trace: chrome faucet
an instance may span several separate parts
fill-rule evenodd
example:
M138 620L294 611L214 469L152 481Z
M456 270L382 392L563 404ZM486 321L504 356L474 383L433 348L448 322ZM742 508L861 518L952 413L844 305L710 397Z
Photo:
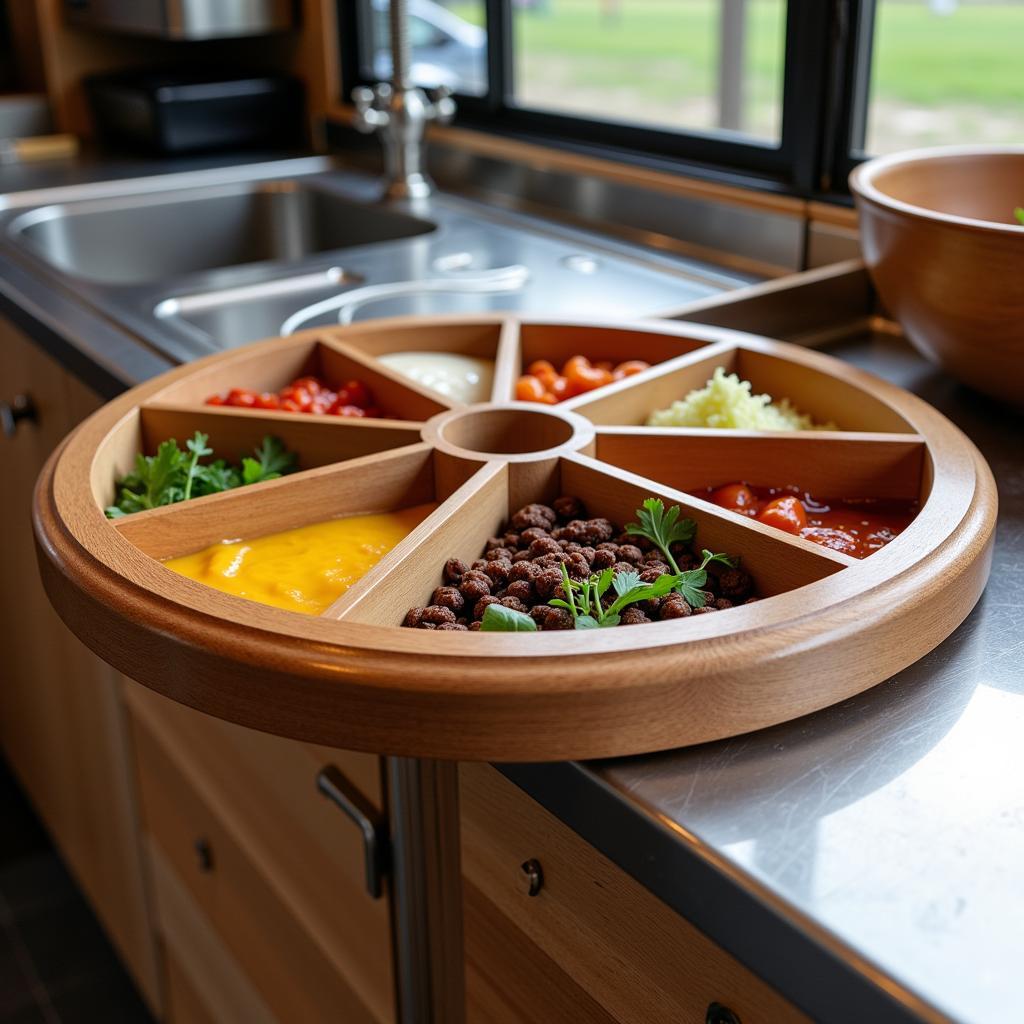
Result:
M379 83L373 87L360 86L351 93L355 108L354 127L364 133L380 132L384 146L387 183L385 195L389 198L420 199L432 194L434 186L424 169L425 157L424 134L429 122L448 123L454 115L456 106L447 87L426 91L413 85L411 78L411 48L408 31L407 0L391 0L389 14L392 60L392 83Z

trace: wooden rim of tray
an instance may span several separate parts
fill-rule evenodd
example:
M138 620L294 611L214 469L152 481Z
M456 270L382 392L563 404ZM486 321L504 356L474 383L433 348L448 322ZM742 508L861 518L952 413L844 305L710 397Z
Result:
M171 698L236 723L307 741L381 753L454 759L537 760L627 755L718 739L786 721L843 700L884 680L931 650L967 616L987 581L997 504L992 473L972 443L935 409L899 388L820 353L725 329L661 321L589 322L496 315L377 321L338 329L316 329L231 350L176 369L115 399L82 424L51 457L37 484L34 515L44 583L61 616L87 644L121 671ZM648 494L680 505L698 524L697 544L740 554L766 600L713 614L603 631L524 634L445 633L398 628L406 607L427 602L447 557L478 558L484 541L517 506L561 493L583 496L590 513L622 523ZM303 616L227 595L174 573L159 561L231 537L259 535L345 514L391 509L426 501L440 502L432 514L321 617ZM886 547L861 562L748 520L685 492L734 480L798 485L828 497L924 497L911 527ZM272 432L298 452L303 469L284 478L110 521L102 512L137 451L172 435L182 441L197 428L209 432L217 455L242 452ZM719 364L842 430L822 432L748 432L641 427L643 416L704 382ZM383 407L411 419L351 420L205 406L205 396L232 386L274 389L308 370L368 380ZM536 358L563 359L576 351L597 359L647 358L646 372L551 408L510 401L520 368ZM380 353L418 348L491 356L497 364L491 402L468 408L412 383L376 361ZM497 438L502 448L543 446L541 451L486 454Z

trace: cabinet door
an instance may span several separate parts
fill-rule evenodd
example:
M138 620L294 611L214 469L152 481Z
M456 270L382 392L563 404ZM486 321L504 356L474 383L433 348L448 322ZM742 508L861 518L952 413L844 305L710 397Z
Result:
M151 1007L159 1008L158 969L145 896L120 677L84 647L66 628L51 607L39 580L30 516L33 486L44 461L68 431L102 402L4 320L0 318L0 400L11 401L18 393L30 395L37 411L34 420L20 422L14 438L0 437L0 464L3 474L4 500L0 504L0 548L4 570L0 584L0 739L6 756Z
M310 1023L344 1021L348 1024L382 1024L394 1018L389 998L384 1006L373 991L356 987L361 980L353 975L350 961L301 906L294 884L267 856L266 837L254 832L237 816L216 781L206 777L194 759L177 760L174 740L158 719L137 712L132 718L147 839L156 865L165 865L184 890L271 1012L281 1021ZM325 874L317 879L327 900L336 878ZM386 946L375 951L383 961L390 955ZM159 912L166 932L166 907L161 903ZM290 838L287 822L281 822L281 834ZM374 936L364 935L369 947Z
M782 997L488 765L464 765L459 767L468 1024L667 1024L704 1020L712 1004L727 1007L745 1024L806 1024L806 1018ZM524 866L537 864L532 891Z

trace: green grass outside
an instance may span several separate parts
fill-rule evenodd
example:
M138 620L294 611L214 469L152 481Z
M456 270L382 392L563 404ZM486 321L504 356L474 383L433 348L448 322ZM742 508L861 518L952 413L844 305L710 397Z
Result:
M1010 109L1024 101L1024 2L998 3L965 2L948 17L931 13L924 0L881 0L876 31L873 96L884 101L933 107L946 103L973 103ZM600 0L551 0L548 15L525 9L516 12L517 45L535 68L539 59L577 62L583 83L643 82L643 89L659 96L683 86L710 89L716 79L718 0L620 0L621 14L615 23L602 20ZM779 87L781 55L783 4L780 0L750 0L747 67L753 92ZM480 22L482 5L478 1L449 4L452 10L469 20ZM671 66L670 81L661 73Z

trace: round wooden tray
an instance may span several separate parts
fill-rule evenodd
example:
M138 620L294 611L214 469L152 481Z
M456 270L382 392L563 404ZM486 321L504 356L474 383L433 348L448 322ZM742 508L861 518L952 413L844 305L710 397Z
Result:
M35 522L44 582L59 613L84 641L119 670L177 701L246 726L327 745L392 754L458 759L535 760L627 755L722 738L792 719L866 690L930 651L966 617L986 583L997 504L991 472L971 442L939 413L913 396L822 354L736 332L671 322L589 323L494 316L382 321L257 343L182 367L123 395L82 424L49 460L36 491ZM601 631L522 634L440 633L398 628L408 607L427 603L447 558L474 559L515 508L562 493L580 496L591 514L625 524L647 496L659 496L697 521L700 545L740 555L766 600L713 615ZM168 570L160 562L230 537L256 536L352 513L389 510L436 501L438 509L318 619L223 594ZM719 508L686 492L739 479L766 485L796 483L815 495L922 499L921 511L907 531L861 562ZM272 432L299 454L302 470L292 476L110 521L102 513L137 451L206 431L218 457L239 458ZM841 430L826 432L750 432L642 427L647 413L704 384L718 365ZM368 382L383 409L406 419L354 420L205 406L207 395L236 386L275 390L303 372ZM552 407L511 402L519 368L540 357L558 362L579 351L597 359L645 358L653 366L639 375ZM412 383L375 360L384 351L441 350L494 357L493 402L468 408Z

